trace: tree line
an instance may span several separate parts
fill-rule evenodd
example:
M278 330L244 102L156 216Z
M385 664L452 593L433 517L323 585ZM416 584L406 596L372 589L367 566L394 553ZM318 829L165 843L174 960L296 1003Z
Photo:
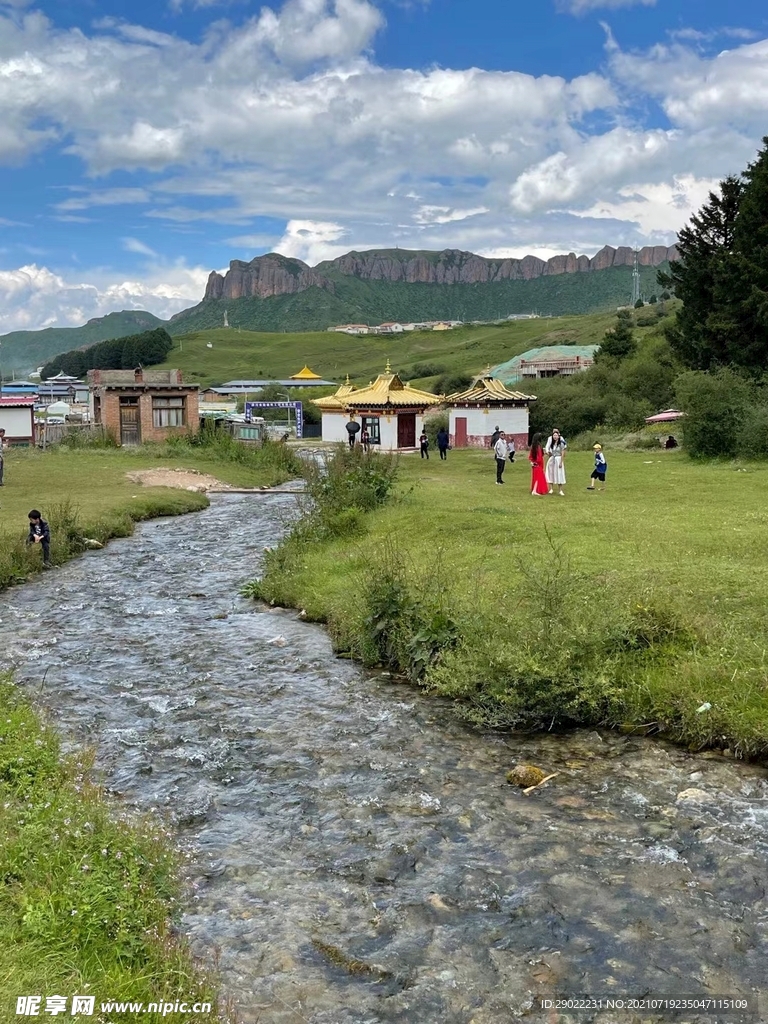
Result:
M60 373L82 378L90 369L133 369L138 366L149 366L163 362L172 349L173 340L164 328L157 328L149 331L101 342L83 349L77 349L58 355L42 367L41 378L47 379Z

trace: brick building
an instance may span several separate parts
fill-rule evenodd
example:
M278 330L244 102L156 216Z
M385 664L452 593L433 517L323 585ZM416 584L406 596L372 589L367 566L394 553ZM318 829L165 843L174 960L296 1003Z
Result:
M198 432L200 427L199 410L199 386L195 384L183 384L181 370L159 371L146 371L140 367L135 370L90 370L87 376L91 391L91 417L93 422L102 425L123 445L133 445L148 441L162 441L173 435Z

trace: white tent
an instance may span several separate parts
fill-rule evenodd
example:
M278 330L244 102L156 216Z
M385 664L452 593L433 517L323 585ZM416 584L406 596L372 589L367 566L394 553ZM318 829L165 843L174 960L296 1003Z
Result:
M47 406L46 411L49 416L66 416L70 414L70 405L63 401L57 401Z

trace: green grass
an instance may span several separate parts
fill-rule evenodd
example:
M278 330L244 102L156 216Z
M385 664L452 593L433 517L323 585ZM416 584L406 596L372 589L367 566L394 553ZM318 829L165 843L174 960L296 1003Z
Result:
M428 385L437 377L420 377L414 368L426 363L442 367L441 372L479 373L531 348L569 342L581 345L601 342L606 329L615 322L615 313L572 316L460 328L444 332L409 332L401 335L352 337L332 332L271 334L220 328L198 332L176 339L174 348L163 366L182 368L186 379L198 381L205 385L236 379L285 379L307 364L325 379L342 382L347 372L357 384L366 384L383 370L388 358L393 368L420 386ZM650 329L643 328L638 331L639 338Z
M418 680L430 692L457 699L462 713L479 724L533 728L583 723L656 731L697 747L727 747L739 755L768 758L768 669L766 662L765 607L768 600L768 516L764 499L768 465L695 464L680 453L610 451L607 492L587 493L592 453L572 451L567 461L567 497L530 497L528 463L508 466L503 489L494 485L494 463L488 451L452 451L447 462L401 459L400 499L355 522L355 533L336 540L290 543L271 557L259 591L267 599L305 609L308 617L328 622L338 646L371 663L386 659Z
M37 449L12 449L5 453L5 485L0 491L0 588L22 581L41 567L41 551L26 548L24 542L28 529L27 513L35 507L49 520L52 531L52 562L60 564L83 549L82 537L105 542L110 538L130 535L135 522L163 515L173 515L203 509L208 503L204 494L167 488L149 487L128 480L128 472L153 468L197 470L230 484L243 487L272 486L298 474L292 455L276 444L257 452L232 442L222 449L191 446L183 440L175 445L149 445L136 448L88 448L72 450L58 445L44 452ZM246 461L232 461L235 456Z
M219 1021L215 984L196 967L187 949L171 932L178 908L177 858L155 824L118 816L91 781L88 757L61 758L58 742L8 680L0 677L0 860L3 884L0 888L0 1019L15 1021L18 996L41 995L39 1016L45 1020L46 996L67 996L67 1020L73 994L96 996L95 1021L135 1021L133 1012L101 1014L99 1002L111 999L136 1002L209 1002L214 1012L184 1015L184 1021ZM141 1020L162 1021L161 1013L145 1013Z

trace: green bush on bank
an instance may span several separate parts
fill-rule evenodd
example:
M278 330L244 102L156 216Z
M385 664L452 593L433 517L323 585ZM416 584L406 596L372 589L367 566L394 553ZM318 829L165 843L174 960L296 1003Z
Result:
M723 467L703 468L674 454L610 456L612 475L607 496L571 497L556 509L514 491L497 495L490 486L483 453L458 453L436 473L418 461L402 460L405 477L420 481L397 502L365 514L359 535L337 539L328 533L295 535L268 556L265 574L254 591L268 601L304 609L306 617L327 623L336 649L370 666L384 665L418 683L426 692L454 700L460 714L480 727L532 729L589 725L658 733L696 748L728 748L738 756L768 759L768 698L762 654L763 608L746 581L750 569L741 563L745 543L753 558L764 514L746 477L733 492ZM654 508L655 549L644 556L648 509ZM592 456L574 452L572 462L587 482ZM737 501L740 529L724 526L720 518L732 514ZM552 512L555 544L543 526ZM584 503L589 502L590 530L585 530Z
M90 765L85 757L61 759L58 742L52 731L42 726L22 695L7 678L0 678L0 862L3 867L3 884L0 888L0 1001L5 1019L12 1019L18 995L95 995L97 1005L101 1000L210 1002L214 1008L212 1015L189 1015L189 1021L222 1021L213 984L197 970L187 948L173 936L173 922L178 910L178 861L160 830L148 821L118 820L99 789L89 781ZM144 1014L147 1021L160 1021L161 1014ZM109 1019L127 1020L130 1015L119 1014Z

